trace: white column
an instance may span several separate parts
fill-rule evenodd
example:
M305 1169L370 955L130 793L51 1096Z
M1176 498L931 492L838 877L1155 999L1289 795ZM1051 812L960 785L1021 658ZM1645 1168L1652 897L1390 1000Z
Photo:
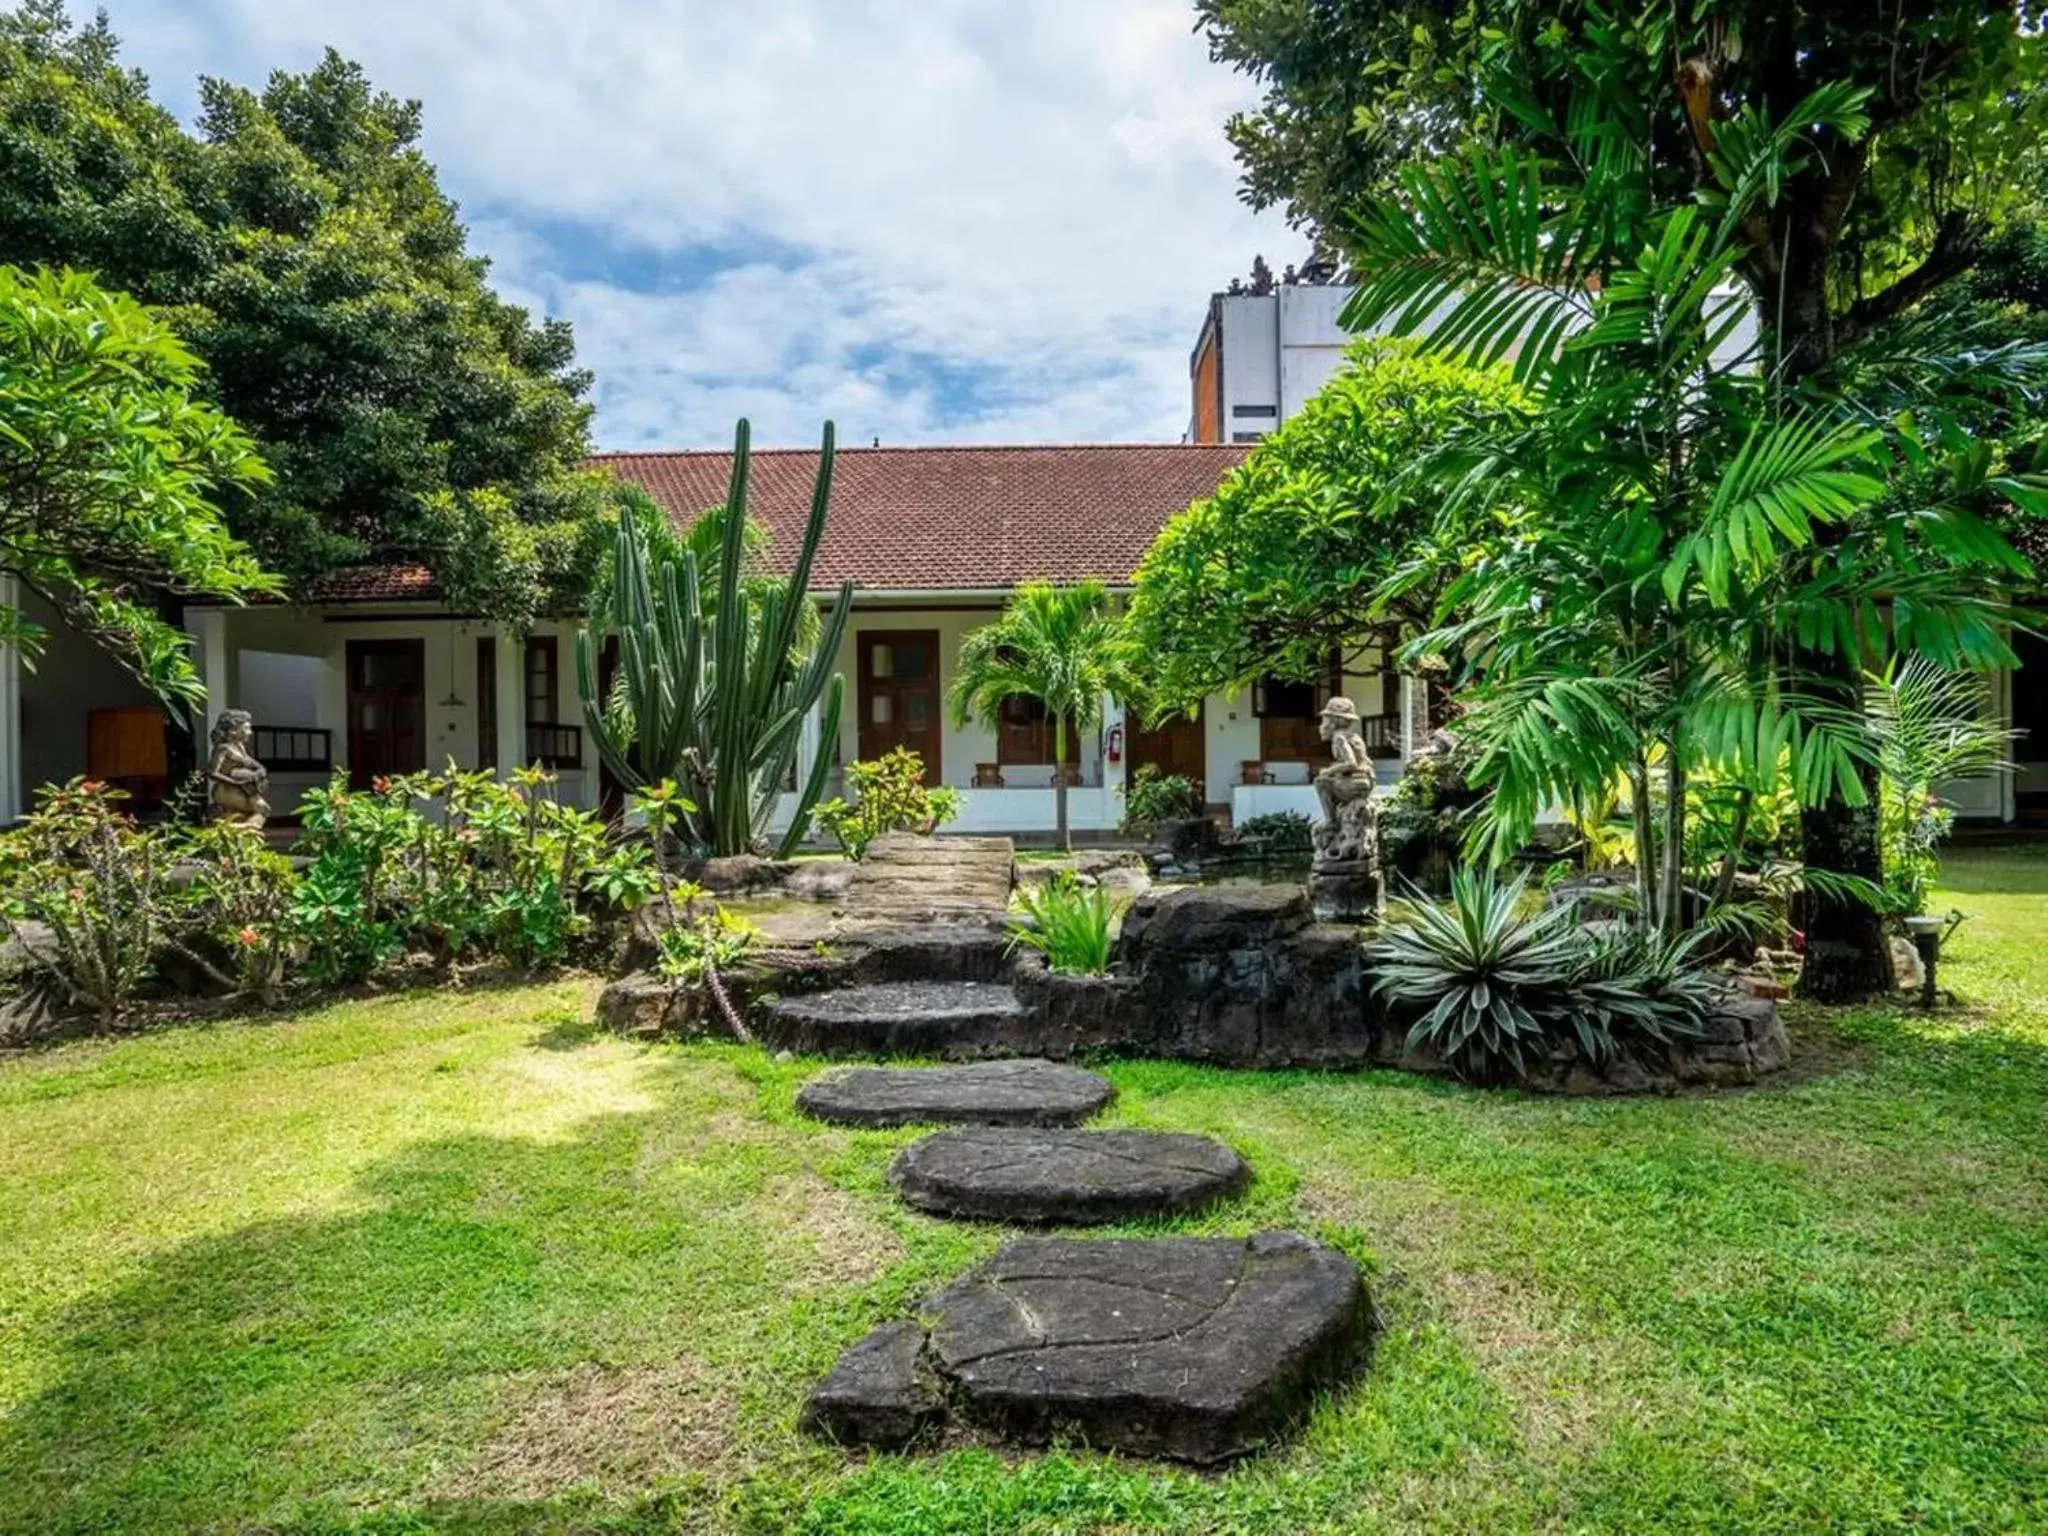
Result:
M800 722L796 761L796 782L799 793L813 771L821 749L822 739L822 703L814 703Z
M1100 806L1098 830L1109 830L1121 824L1125 780L1130 743L1123 705L1105 692L1102 704L1101 738L1098 746L1099 800ZM1107 749L1112 733L1123 732L1122 754L1114 765L1108 760Z
M497 633L495 648L496 757L499 777L508 776L513 770L527 765L524 675L525 650L523 636L508 630L502 630Z
M199 610L188 617L188 627L194 638L194 659L205 686L205 704L199 715L197 734L202 754L215 724L231 703L231 655L226 636L226 613L221 610Z
M1416 751L1414 696L1417 681L1412 675L1402 674L1400 682L1401 736L1401 755L1404 763L1413 757Z
M0 644L0 825L10 823L26 809L23 798L19 742L20 730L20 659L17 647L11 644ZM0 607L15 608L19 605L16 579L10 576L0 576Z

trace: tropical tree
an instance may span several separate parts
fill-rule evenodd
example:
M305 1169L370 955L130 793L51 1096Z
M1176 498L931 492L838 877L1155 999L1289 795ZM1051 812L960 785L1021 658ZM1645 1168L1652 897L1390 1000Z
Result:
M1213 53L1265 83L1265 101L1229 125L1254 205L1276 204L1369 273L1376 256L1352 237L1351 219L1362 198L1392 195L1411 171L1448 151L1468 158L1519 147L1546 163L1553 192L1573 182L1584 205L1605 209L1617 230L1637 230L1646 211L1696 200L1712 210L1741 209L1726 235L1735 255L1727 275L1748 289L1766 337L1769 370L1787 386L1840 393L1865 365L1851 355L1919 346L1892 333L1974 264L2003 214L2039 202L2048 93L2038 89L2048 47L2032 0L1940 0L1925 5L1783 6L1768 0L1697 0L1616 11L1597 0L1327 0L1196 0ZM1869 994L1888 984L1888 952L1874 914L1850 902L1818 905L1808 983L1831 996ZM1860 799L1838 792L1804 816L1805 862L1867 884L1880 876L1873 770L1864 769ZM1860 704L1862 657L1799 646L1791 657L1804 689L1850 711ZM1755 154L1763 125L1782 125L1825 92L1854 94L1860 110L1809 122L1804 154L1773 159ZM1822 547L1851 536L1852 519L1816 529ZM1734 196L1729 183L1744 167L1770 182ZM1896 378L1924 388L1941 374L1906 368ZM1958 337L1933 335L1938 350L1959 357ZM1589 275L1598 261L1582 251L1571 257Z
M956 727L975 719L994 727L1007 700L1020 697L1037 701L1046 711L1053 729L1056 828L1062 847L1071 849L1065 764L1069 734L1099 726L1105 694L1123 698L1134 692L1121 625L1108 591L1100 581L1090 580L1066 586L1034 581L1017 587L998 620L969 633L962 643L948 697Z
M567 323L535 320L498 297L421 145L422 108L376 89L359 67L330 52L306 74L275 73L260 91L206 79L194 132L152 100L145 77L124 67L106 18L74 28L58 0L34 0L0 11L0 262L75 267L165 313L207 368L197 387L248 431L275 474L221 494L230 529L297 589L334 567L364 561L426 562L451 605L515 622L574 602L606 547L614 509L607 481L585 471L590 410Z
M1325 674L1332 651L1419 633L1433 622L1436 591L1425 586L1403 589L1384 612L1372 614L1369 601L1433 525L1438 498L1414 486L1409 471L1418 458L1486 422L1507 422L1520 405L1504 367L1480 368L1387 342L1359 342L1350 349L1347 364L1297 413L1261 442L1214 493L1168 521L1140 564L1126 621L1133 653L1143 657L1148 706L1154 710L1189 709L1211 692L1229 692L1264 674L1307 679Z
M1400 195L1368 204L1355 230L1365 273L1347 320L1422 332L1426 349L1482 359L1510 356L1535 405L1525 430L1476 434L1424 467L1449 492L1437 563L1460 571L1443 593L1444 626L1421 645L1461 653L1478 688L1465 723L1484 749L1474 777L1496 788L1484 824L1497 854L1525 837L1539 806L1631 781L1643 911L1668 932L1683 923L1687 776L1709 767L1763 789L1782 771L1806 806L1848 805L1875 827L1875 759L1859 706L1814 683L1813 656L1831 673L1897 646L1955 667L2007 661L1998 591L2026 565L1967 505L1972 496L2040 497L1973 446L1942 458L1909 429L1894 439L1822 392L1791 388L1770 331L1757 358L1730 358L1745 318L1728 285L1746 256L1744 225L1766 214L1822 140L1855 142L1866 130L1867 92L1826 86L1773 123L1749 113L1726 124L1713 201L1660 205L1628 174L1625 127L1591 103L1563 127L1549 157L1511 148L1411 170ZM2044 358L2026 348L1923 363L2000 382L2039 376ZM1868 880L1822 863L1810 905L1877 919ZM1894 447L1920 453L1926 473L1895 481ZM1649 826L1653 767L1662 781L1665 826Z
M277 591L278 584L226 530L212 498L265 483L268 473L249 439L219 411L195 397L200 364L163 322L125 295L107 292L82 273L0 269L0 570L45 601L68 625L97 642L166 701L203 702L204 690L187 653L187 637L161 617L154 598L165 592L233 601ZM0 643L15 645L31 666L45 636L17 607L0 605Z

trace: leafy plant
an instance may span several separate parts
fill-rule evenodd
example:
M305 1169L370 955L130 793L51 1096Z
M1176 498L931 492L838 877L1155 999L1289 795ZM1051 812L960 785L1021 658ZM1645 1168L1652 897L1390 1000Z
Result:
M734 1037L744 1042L752 1038L725 986L722 973L741 963L760 937L760 929L750 921L706 900L704 889L690 882L678 882L671 892L671 919L661 930L655 970L672 984L685 1003L686 1017L702 1018L707 1011L715 1013Z
M1902 916L1925 912L1927 895L1938 873L1937 851L1953 826L1954 808L1940 797L1941 785L2005 768L2014 733L2000 725L1982 695L1986 680L1981 675L1944 669L1918 655L1900 659L1868 679L1869 711L1876 741L1882 800L1879 824L1884 847L1885 908Z
M1581 939L1572 912L1559 907L1524 916L1525 880L1500 881L1491 870L1453 870L1448 902L1415 901L1412 923L1391 928L1367 949L1379 967L1374 986L1411 1020L1408 1048L1429 1047L1458 1075L1480 1083L1519 1079L1546 1056L1580 960Z
M156 840L143 832L121 808L126 793L93 780L41 788L36 809L0 842L0 875L4 875L4 921L34 965L55 984L68 1002L90 1009L102 1021L111 1020L131 1004L154 974L163 943L166 914L165 863Z
M233 996L269 1006L278 1002L292 973L299 945L295 917L297 877L289 860L269 847L260 831L226 821L192 829L178 850L188 881L174 899L175 922L168 934L170 945Z
M1447 902L1414 902L1412 923L1394 928L1367 949L1379 969L1374 985L1411 1024L1408 1046L1431 1048L1459 1076L1478 1082L1520 1081L1560 1043L1569 1042L1590 1066L1599 1067L1623 1048L1653 1052L1697 1033L1725 993L1725 983L1696 963L1704 933L1672 939L1647 929L1612 922L1598 934L1581 927L1574 907L1557 905L1526 914L1527 884L1523 877L1503 882L1489 869L1457 869Z
M1201 818L1205 811L1202 789L1186 776L1161 774L1155 764L1146 763L1137 769L1126 791L1123 827L1126 834L1143 837L1150 835L1162 825Z
M1486 851L1504 861L1525 842L1539 809L1628 781L1641 919L1673 935L1688 921L1690 775L1711 768L1761 796L1785 782L1801 804L1808 864L1865 879L1877 872L1872 752L1857 691L1838 684L1876 646L1921 647L1951 666L2005 663L2003 585L2026 566L1978 514L1995 493L2027 506L2042 492L1985 453L1812 381L1792 339L1768 322L1749 344L1755 310L1730 292L1758 252L1751 231L1786 224L1783 187L1871 131L1870 93L1834 83L1719 125L1710 198L1660 196L1642 179L1640 107L1589 74L1610 62L1592 47L1549 60L1572 94L1568 114L1516 95L1497 101L1542 147L1484 150L1414 167L1355 221L1359 283L1345 323L1418 332L1427 351L1468 360L1511 356L1534 405L1524 424L1487 423L1417 467L1444 495L1431 549L1375 596L1381 604L1453 571L1420 649L1463 671L1472 684L1462 725L1481 750L1473 778L1493 790L1480 817ZM1873 916L1827 897L1811 904L1819 933L1802 987L1837 999L1879 984L1890 968ZM1929 359L1955 391L1995 391L2041 375L2039 348Z
M1084 887L1071 871L1061 870L1043 885L1021 887L1014 898L1020 911L1010 922L1011 948L1024 947L1043 955L1050 971L1075 975L1100 975L1109 971L1113 925L1124 904L1114 900L1103 886Z
M962 808L958 791L946 786L928 787L923 783L924 767L918 754L906 747L898 747L877 760L852 762L845 770L845 780L853 801L837 797L818 804L812 819L834 837L849 860L860 860L876 837L895 830L928 834L957 818Z
M703 591L697 554L691 547L650 555L647 539L628 512L618 518L608 609L579 631L576 648L577 685L591 737L609 771L632 791L674 779L690 808L675 817L674 832L692 854L729 855L751 852L794 766L804 719L823 699L822 739L836 737L845 681L832 670L851 612L852 584L844 583L808 657L800 649L810 573L827 516L834 460L834 427L825 427L810 515L790 576L779 588L746 582L750 425L738 422L711 595ZM785 857L802 842L830 764L823 752L797 790L797 806L777 850ZM597 652L607 632L617 635L624 709L608 711L597 681Z
M106 291L85 273L0 267L0 561L0 566L166 701L203 702L204 692L183 633L167 622L147 593L166 592L237 602L280 587L229 532L210 495L253 492L272 478L256 447L232 420L202 398L201 366L159 316L123 293ZM32 667L46 636L17 606L0 605L0 644L11 644Z
M1263 854L1270 857L1306 856L1313 847L1312 824L1306 814L1290 811L1276 811L1249 818L1237 829L1242 843L1256 847Z

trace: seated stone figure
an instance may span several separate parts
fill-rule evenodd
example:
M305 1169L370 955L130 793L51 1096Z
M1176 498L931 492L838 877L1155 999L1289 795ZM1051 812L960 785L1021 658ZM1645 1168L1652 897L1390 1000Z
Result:
M257 830L264 829L271 808L266 798L268 771L253 754L253 722L248 710L231 709L223 712L211 732L212 750L207 769L210 820L225 821Z
M1378 915L1381 885L1377 820L1372 798L1378 779L1364 743L1359 716L1350 698L1332 697L1322 711L1320 734L1330 744L1334 761L1316 775L1315 785L1323 818L1313 830L1314 857L1310 885L1318 915L1330 919L1359 921Z

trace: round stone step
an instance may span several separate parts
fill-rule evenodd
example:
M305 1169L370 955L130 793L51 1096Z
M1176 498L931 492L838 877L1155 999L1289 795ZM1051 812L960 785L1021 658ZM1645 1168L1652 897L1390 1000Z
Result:
M1213 1464L1262 1448L1306 1411L1317 1391L1343 1380L1369 1339L1370 1311L1355 1265L1344 1255L1293 1232L1264 1232L1248 1238L1128 1240L1029 1239L1017 1241L928 1303L925 1325L892 1323L852 1349L814 1393L803 1417L806 1428L844 1442L899 1446L952 1410L986 1433L1033 1445L1069 1436L1106 1450Z
M1250 1172L1236 1152L1219 1142L1198 1135L1130 1130L1059 1130L995 1127L951 1130L928 1136L903 1150L890 1175L907 1203L936 1215L1021 1223L1087 1225L1192 1212L1244 1189Z
M1111 1083L1096 1074L1036 1057L930 1068L866 1068L837 1072L805 1085L797 1094L797 1106L808 1115L836 1124L882 1127L927 1123L1047 1127L1075 1125L1104 1108L1115 1094Z

